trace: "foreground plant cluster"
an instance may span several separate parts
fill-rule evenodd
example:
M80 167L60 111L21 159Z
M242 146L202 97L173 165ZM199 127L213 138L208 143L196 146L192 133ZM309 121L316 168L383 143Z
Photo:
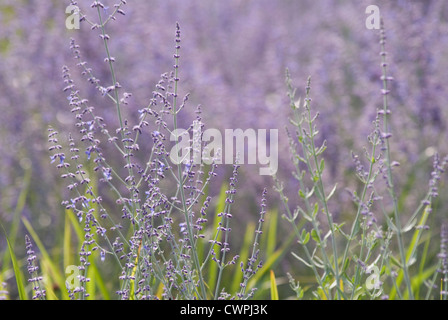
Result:
M418 184L426 192L412 196L413 211L405 204L401 194L412 194L412 188L399 188L401 163L395 159L394 139L400 139L400 128L393 126L393 117L399 117L391 103L394 79L389 72L387 29L382 23L377 33L378 71L377 110L372 120L362 125L370 128L365 147L345 156L352 162L351 182L346 188L329 180L327 149L337 142L321 138L321 115L312 102L313 75L306 80L302 99L298 97L287 68L285 91L290 104L280 112L289 113L289 123L285 123L292 172L274 174L267 184L257 189L258 202L243 205L256 212L242 217L240 208L240 185L247 176L240 173L244 167L237 155L233 165L222 165L220 150L210 151L211 143L202 139L201 134L207 123L201 106L191 107L190 94L183 94L182 86L189 84L181 78L183 42L180 23L175 24L171 69L160 75L145 106L134 108L133 97L122 84L118 66L121 59L129 59L110 49L115 34L108 32L110 25L118 23L131 5L122 0L111 7L97 0L80 13L81 26L89 26L98 45L95 53L83 51L83 41L70 39L70 50L76 62L76 71L62 65L63 92L67 100L63 116L71 114L72 129L51 124L47 130L51 164L56 168L66 190L60 192L63 214L61 245L53 252L48 250L28 217L14 218L11 231L4 230L6 244L1 281L15 278L13 290L7 282L0 286L0 296L6 299L16 294L19 299L47 299L200 300L223 299L448 299L448 267L447 256L448 226L443 208L439 203L443 175L448 159L431 148L432 167L424 182ZM19 255L14 242L20 221L25 227L25 258ZM106 108L96 108L78 84L80 76ZM173 163L173 155L196 152L200 150L203 162L198 163L188 156L178 163ZM179 143L184 137L176 132L187 125L191 149L181 151ZM106 68L98 71L88 60L92 55L101 57ZM348 195L349 204L340 202L342 192ZM438 226L428 227L435 216ZM281 223L284 235L276 232ZM54 254L62 258L62 262L55 261Z

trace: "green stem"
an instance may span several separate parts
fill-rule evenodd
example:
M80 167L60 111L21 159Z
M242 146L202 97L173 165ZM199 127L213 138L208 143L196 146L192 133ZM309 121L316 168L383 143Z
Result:
M406 284L410 300L414 299L409 273L404 247L398 204L397 198L393 182L390 150L389 139L385 137L385 147L387 170L388 189L393 202L394 216L395 223L397 230L397 237L401 260ZM388 123L388 109L387 68L385 46L384 28L381 31L381 59L383 86L383 130L384 134L388 134L389 130Z
M205 287L201 268L196 250L194 246L194 238L193 231L190 219L188 207L187 207L184 189L184 181L182 175L182 164L177 164L178 174L179 187L184 216L185 217L186 225L190 243L192 247L191 252L192 252L193 260L196 269L198 273L202 297L199 296L199 298L206 299L206 291ZM175 60L175 71L174 75L175 79L173 101L173 131L177 132L178 127L177 120L177 104L178 88L178 84L179 76L178 78L179 56L179 47L176 43ZM179 145L177 142L178 137L176 137L176 155L180 154L179 153Z
M310 106L310 99L309 95L310 91L310 77L308 80L306 92L306 107L308 114L308 121L310 133L310 140L312 151L312 155L318 176L317 186L321 201L324 206L324 210L329 224L334 260L335 275L336 281L337 294L339 298L341 297L340 278L338 262L338 257L334 226L333 220L328 208L326 197L322 180L322 173L320 169L315 147L314 138L315 133L312 124L312 120Z

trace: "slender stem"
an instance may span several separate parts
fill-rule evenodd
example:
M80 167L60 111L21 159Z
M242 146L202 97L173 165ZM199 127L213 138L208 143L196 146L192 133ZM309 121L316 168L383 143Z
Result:
M414 299L409 273L404 247L399 211L398 206L398 202L393 182L391 160L389 140L388 137L385 137L385 148L388 189L393 202L394 216L395 223L397 230L397 238L405 280L410 300ZM385 45L385 41L384 28L381 31L381 63L382 69L383 89L382 94L383 92L383 132L385 135L389 135L388 117L388 97L387 80L388 82L387 73L387 69Z
M107 42L107 39L104 26L101 15L100 7L98 5L97 7L98 15L104 44L107 56L108 63L110 70L113 84L111 84L115 87L114 90L115 100L118 118L119 119L120 129L124 128L123 127L123 124L120 105L120 102L118 94L118 88L115 86L117 82L116 79L115 72L112 63L112 57L111 57ZM122 130L121 129L121 133L123 140L124 138L124 134Z
M99 21L99 25L101 29L103 41L106 53L108 65L111 73L112 83L114 94L114 99L116 106L116 110L119 122L122 141L125 151L125 156L128 169L129 177L134 177L132 169L130 157L131 153L129 148L127 148L129 145L129 141L125 139L124 125L122 117L121 110L120 101L118 93L118 84L116 78L115 72L113 66L113 61L108 45L108 38L105 31L105 25L108 20L103 22L101 14L100 6L97 6L97 10ZM140 206L135 196L135 192L131 191L133 190L132 184L124 183L129 190L130 194L134 204L132 213L134 218L136 217L136 213ZM127 287L129 282L127 277L123 283L122 290ZM132 273L132 269L126 270L127 276L131 273ZM131 225L135 232L135 225L131 224ZM133 179L130 180L132 183Z
M309 95L310 89L310 78L308 81L306 92L306 107L308 114L308 121L310 133L310 140L312 151L312 155L318 177L317 185L320 196L321 201L324 206L324 210L328 221L331 235L331 239L333 252L336 283L337 293L338 297L340 297L342 291L340 287L340 278L338 262L338 255L335 234L333 219L329 211L324 188L322 180L322 173L319 167L319 162L317 157L315 145L314 141L314 137L315 133L313 128L312 121L310 105L310 99Z
M369 168L369 172L367 177L367 181L364 182L364 187L361 196L359 200L358 207L354 222L352 226L351 232L345 248L342 262L345 266L345 262L348 256L348 253L351 242L359 229L359 221L361 214L363 204L365 201L365 197L367 193L367 190L372 179L375 160L375 156L378 139L378 134L374 132L374 138L372 141L372 151L370 155L371 156ZM359 279L360 264L357 264L355 274L355 280L351 297L353 299ZM361 259L364 246L365 246L365 230L363 231L362 242L360 252L359 259Z
M198 273L201 290L202 297L198 297L206 300L206 291L205 287L201 268L196 250L194 246L194 242L193 227L191 224L188 207L187 207L185 194L184 189L184 182L182 174L182 163L177 164L178 174L178 180L179 182L178 187L180 191L181 200L188 234L190 243L192 247L191 252L192 252L193 260L196 269ZM178 128L177 119L177 106L178 86L179 74L178 76L179 58L179 51L180 47L177 41L178 39L176 37L175 64L174 80L175 82L174 86L173 101L173 129L176 133ZM179 143L176 143L176 155L180 154L179 153ZM179 28L178 24L176 28ZM176 141L178 138L176 135Z
M255 231L255 235L251 256L249 260L255 261L255 258L257 254L257 249L259 246L259 237L262 232L262 226L264 219L264 217L266 213L264 208L262 206L261 210L260 217L257 230ZM244 279L243 284L241 288L239 296L240 296L240 299L244 298L247 289L247 285L249 280L253 274L252 273L245 270L243 276ZM262 205L263 203L263 197L262 199Z
M231 205L230 204L227 206L227 210L224 210L223 214L226 221L226 226L225 224L226 231L225 233L224 242L221 250L223 251L221 258L221 262L219 265L219 271L217 281L215 288L214 298L218 300L219 294L219 290L222 277L223 271L225 267L225 260L227 248L229 232L228 233L229 225L229 220L230 220L226 215L227 212L230 212ZM229 199L233 199L232 195Z
M403 294L402 294L397 282L397 277L391 273L390 276L392 280L394 287L400 299L403 299ZM380 207L383 214L386 219L389 219L388 213L387 213L385 208L383 202L379 202ZM392 268L390 262L390 256L388 253L387 257L386 262L388 270L392 271ZM380 193L378 192L377 192L375 187L373 187L373 191L376 193ZM385 245L386 244L383 239L381 244ZM392 232L395 230L391 230ZM389 244L387 241L387 245Z
M307 146L303 138L301 143L302 149L306 162L306 164L310 173L313 171L311 164L310 157ZM321 251L323 258L325 261L326 266L330 268L332 273L335 274L335 271L331 263L327 253L324 247L321 244L319 247ZM322 238L321 231L319 228L317 220L312 217L311 222L319 240L319 243L323 243ZM313 210L309 200L306 196L304 200L308 214L313 211ZM297 125L299 132L302 131L301 122L296 108L295 110ZM306 189L305 184L302 178L298 179L300 186L301 190L305 191ZM298 177L301 177L300 169L297 164L295 169Z

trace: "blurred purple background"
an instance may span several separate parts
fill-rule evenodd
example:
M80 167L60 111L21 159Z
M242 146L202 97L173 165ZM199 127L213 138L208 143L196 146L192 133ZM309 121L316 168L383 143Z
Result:
M297 192L290 173L292 169L284 126L288 124L289 106L285 83L285 69L289 68L298 96L303 96L306 79L311 75L313 106L319 113L320 140L327 139L326 163L329 186L339 182L340 190L336 195L341 201L349 199L342 189L356 185L350 151L362 155L377 109L382 106L379 32L365 28L365 9L373 1L245 0L208 1L135 0L124 6L125 16L120 15L107 26L110 49L116 60L117 79L125 91L133 94L125 111L127 119L136 119L139 110L147 105L160 75L172 69L173 42L176 20L181 24L182 40L180 72L181 94L191 93L189 104L180 122L186 126L193 118L195 106L201 104L203 112L203 120L208 128L250 128L279 129L280 149L279 177L286 182L288 193L295 197ZM80 46L82 56L100 79L110 79L103 46L97 32L82 22L80 30L66 30L65 25L67 1L27 0L0 0L0 219L7 224L11 219L26 170L31 170L30 190L23 214L34 220L36 229L47 228L59 219L62 184L48 156L47 129L50 125L60 130L60 140L75 130L73 117L69 110L61 74L63 65L68 65L80 91L113 128L117 123L114 106L95 91L80 74L69 48L70 38L74 38ZM413 194L402 205L412 209L426 189L432 163L430 157L436 148L442 155L448 152L447 137L448 96L445 87L448 82L448 2L429 1L376 1L385 22L390 73L395 78L390 95L391 100L394 159L402 163L397 175L398 186L412 188ZM258 176L257 171L243 166L241 176L243 202L253 201L255 206L262 187L272 185L272 178ZM91 1L79 1L89 15ZM102 1L112 11L114 1ZM270 206L275 206L275 192L269 191L274 200ZM343 207L338 206L334 214L342 213ZM416 166L428 168L417 173ZM408 178L413 175L414 182L410 183Z

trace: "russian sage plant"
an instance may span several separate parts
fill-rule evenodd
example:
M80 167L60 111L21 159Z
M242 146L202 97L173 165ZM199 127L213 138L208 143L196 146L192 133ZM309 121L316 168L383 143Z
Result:
M79 135L68 134L69 152L65 153L57 138L58 132L53 128L49 129L50 150L54 152L50 158L62 172L62 177L68 181L67 187L71 192L71 197L63 202L68 214L74 213L84 228L84 240L79 251L78 286L69 290L71 299L84 299L88 297L89 269L92 260L96 254L105 263L119 265L121 287L115 291L121 299L222 299L226 298L245 299L252 297L255 289L248 286L248 282L261 266L258 245L265 209L266 192L262 193L261 216L254 238L253 252L246 264L241 262L242 281L239 292L227 292L222 279L225 268L236 264L238 257L230 252L232 214L231 209L236 192L239 165L235 162L226 194L224 209L213 218L217 228L210 230L210 206L212 198L207 191L212 179L217 176L215 159L209 157L199 164L189 157L173 163L173 153L177 158L186 151L190 154L207 148L205 143L197 144L197 127L204 127L199 106L196 110L196 118L187 130L180 134L180 112L187 107L188 95L179 97L181 36L180 25L176 24L173 71L162 74L147 106L138 110L137 123L131 124L124 107L128 105L132 95L123 91L115 66L117 62L108 45L112 37L106 32L106 26L120 14L125 15L123 8L126 1L122 0L109 16L105 16L103 3L95 0L91 6L96 15L96 21L80 11L81 21L90 25L92 30L97 30L105 52L104 61L109 69L109 79L99 79L92 68L82 58L81 47L72 38L70 46L81 72L103 98L114 106L116 114L116 129L111 131L104 120L78 90L67 66L63 66L64 91L68 93L69 107L75 118ZM204 273L214 264L218 268L215 283L208 283ZM178 141L189 138L190 150L180 150ZM170 141L175 144L172 151Z
M437 155L447 152L447 99L448 7L445 0L421 1L377 1L382 17L389 21L387 51L384 30L380 31L380 50L372 39L377 32L363 28L368 1L239 1L162 0L125 2L120 0L85 1L0 1L0 105L2 112L0 131L0 174L1 226L5 225L0 277L0 299L28 298L95 299L244 299L267 296L270 283L272 297L307 299L447 299L448 291L446 195L437 189L448 159ZM279 207L299 244L291 247L289 232L277 232L277 204L268 215L265 180L245 166L220 167L214 155L205 153L202 165L187 158L175 163L171 158L208 150L206 144L198 142L206 126L222 130L233 127L280 128L287 120L288 112L279 112L278 106L290 103L292 116L285 139L279 139L279 175L274 181L282 201ZM297 101L291 78L287 73L288 96L283 97L282 71L285 66L299 79L312 75L306 84L304 99ZM81 30L66 30L67 5L80 6ZM47 153L42 152L47 125L52 160L59 170L49 167ZM248 223L244 239L237 236L242 224L257 215L258 225ZM180 27L173 22L181 21L190 45L181 49ZM175 26L174 51L166 55L171 26ZM21 265L28 271L28 284L22 280ZM195 94L184 94L181 78ZM260 192L262 210L253 209ZM62 65L63 82L54 76ZM272 268L271 282L262 283ZM190 147L184 150L180 142L188 140ZM11 286L13 270L18 288ZM199 102L207 108L189 107ZM25 227L29 236L19 237ZM67 51L67 36L73 36ZM317 96L318 108L310 101ZM232 252L240 244L239 256ZM238 197L247 200L235 205ZM274 14L278 19L266 24ZM282 255L292 249L292 256Z
M411 282L410 267L417 261L417 249L424 232L428 229L426 222L431 211L433 201L438 195L438 184L440 176L447 164L448 158L440 159L437 153L434 155L433 168L427 194L412 214L404 216L399 207L393 172L401 164L392 160L390 139L392 134L389 118L391 114L388 99L390 92L388 84L394 79L388 75L385 46L386 40L383 26L380 33L381 74L383 106L378 109L371 133L368 138L371 150L364 149L365 161L352 152L357 177L361 183L361 190L349 191L357 212L349 222L336 223L330 210L329 202L337 190L336 185L330 187L324 186L323 178L325 167L324 153L327 146L327 141L317 146L315 137L320 133L316 125L319 113L312 113L310 77L306 85L304 102L297 101L288 70L286 76L292 114L290 121L294 128L294 132L289 132L291 158L295 167L293 175L298 182L300 203L294 210L290 208L283 184L276 176L275 187L279 193L285 209L285 219L290 222L301 249L301 254L292 252L293 256L313 271L317 286L313 292L314 296L319 299L340 299L379 298L386 299L394 297L413 299L416 289ZM303 295L303 289L290 277L291 286L298 294ZM406 233L414 229L413 238L407 243ZM428 286L428 295L435 279ZM439 255L443 260L445 256L443 252ZM390 281L387 287L385 281Z

